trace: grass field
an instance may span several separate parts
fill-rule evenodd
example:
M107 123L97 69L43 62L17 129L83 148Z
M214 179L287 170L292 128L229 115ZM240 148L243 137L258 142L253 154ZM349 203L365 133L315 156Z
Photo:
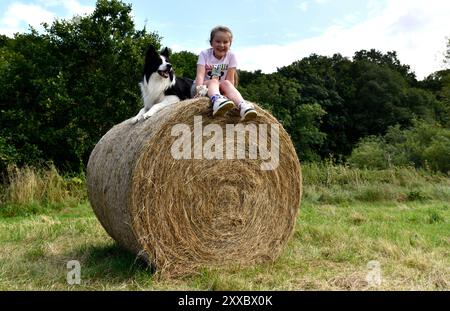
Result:
M304 187L303 198L294 233L284 252L275 262L251 267L228 267L221 269L205 268L194 275L174 280L164 280L153 276L151 269L127 252L119 248L105 232L92 212L86 197L85 180L83 176L60 176L54 168L40 171L29 168L11 169L9 175L10 183L1 187L0 223L0 290L450 290L450 181L448 177L408 168L396 168L380 171L361 170L333 164L309 164L302 167ZM81 264L81 285L67 284L67 262L75 259Z

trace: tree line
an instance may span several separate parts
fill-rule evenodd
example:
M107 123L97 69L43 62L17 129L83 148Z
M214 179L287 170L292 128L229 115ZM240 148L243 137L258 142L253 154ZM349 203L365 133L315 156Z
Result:
M11 38L0 35L0 171L4 171L9 164L41 165L50 161L62 170L79 172L84 170L91 150L100 138L114 125L136 114L142 105L138 86L141 76L145 52L149 45L161 48L161 36L156 32L135 29L130 5L117 0L98 0L94 12L87 16L77 16L67 20L56 20L50 25L44 23L44 31L40 33L33 29L28 33L20 33ZM315 161L330 157L356 165L382 168L387 165L408 165L425 166L444 172L450 171L450 69L437 71L420 82L407 64L401 64L395 52L382 53L375 50L356 51L351 59L338 54L328 57L314 54L281 68L274 73L239 71L239 89L246 99L256 102L275 116L290 134L301 161ZM195 78L197 55L183 50L170 56L177 75ZM445 59L450 57L450 40Z

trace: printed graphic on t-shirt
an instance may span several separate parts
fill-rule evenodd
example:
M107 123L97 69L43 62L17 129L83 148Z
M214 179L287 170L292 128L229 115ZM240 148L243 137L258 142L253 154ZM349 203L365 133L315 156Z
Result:
M225 72L228 68L228 64L218 64L216 65L207 65L205 66L207 73L206 71L207 76L211 79L214 77L218 77L220 81L223 77L225 73Z

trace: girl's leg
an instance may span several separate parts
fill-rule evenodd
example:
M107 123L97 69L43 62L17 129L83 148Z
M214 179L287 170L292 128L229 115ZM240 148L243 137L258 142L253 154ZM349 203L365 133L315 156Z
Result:
M231 99L236 105L240 110L241 120L246 121L253 119L257 116L257 112L252 104L245 101L240 93L230 81L226 80L220 83L220 89L224 95Z
M229 80L225 80L221 82L220 83L220 91L226 96L230 99L239 107L242 102L244 102L244 100L241 94L240 93Z
M208 96L211 97L214 95L220 94L219 87L219 81L216 79L212 79L207 81L206 82L205 80L204 85L206 85L208 89Z
M219 81L215 79L210 80L204 82L204 83L208 88L208 95L211 99L212 106L213 110L213 116L221 116L234 107L234 103L230 100L222 96L218 96L222 94L220 94L220 90Z

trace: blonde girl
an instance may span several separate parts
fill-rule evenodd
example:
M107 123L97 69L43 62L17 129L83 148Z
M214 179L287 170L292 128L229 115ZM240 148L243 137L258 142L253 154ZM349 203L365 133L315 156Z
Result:
M210 97L213 111L213 116L222 116L236 105L240 110L241 121L247 121L256 117L257 113L253 105L245 101L235 86L236 85L235 76L237 68L237 63L235 55L230 50L233 38L232 32L228 27L222 26L218 26L212 29L210 36L210 42L211 48L205 50L200 53L197 64L197 71L194 89L198 92L204 84L208 89L208 96Z

